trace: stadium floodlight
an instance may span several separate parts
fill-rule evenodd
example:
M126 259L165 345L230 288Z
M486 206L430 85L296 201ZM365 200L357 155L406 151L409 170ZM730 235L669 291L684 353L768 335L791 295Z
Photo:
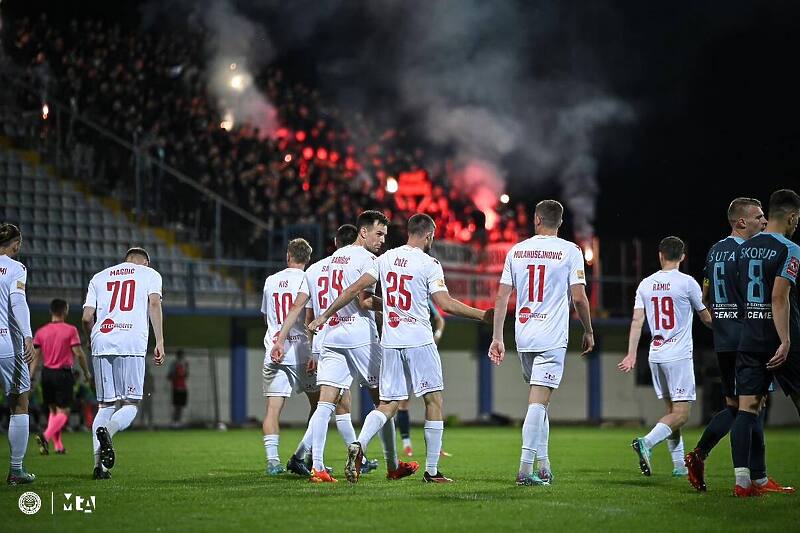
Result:
M508 204L510 200L509 194L505 194L505 193L500 196L500 202L504 204Z
M398 181L393 177L389 177L387 180L386 185L386 191L392 194L396 193L398 191L399 187Z

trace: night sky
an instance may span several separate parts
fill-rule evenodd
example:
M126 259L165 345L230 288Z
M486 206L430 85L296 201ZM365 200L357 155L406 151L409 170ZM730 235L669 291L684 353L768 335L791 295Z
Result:
M662 3L631 1L612 2L563 2L532 57L530 66L555 78L566 77L599 84L635 108L635 122L604 127L593 141L600 187L596 223L597 234L608 240L623 240L636 236L653 240L672 233L688 239L695 251L703 250L729 232L724 209L735 195L753 196L766 202L771 190L787 187L800 189L800 96L797 71L800 46L800 2L690 1ZM275 15L274 8L254 7L245 1L240 7L263 19L280 50L275 60L292 75L320 87L325 94L337 99L337 80L328 67L338 56L357 54L361 48L380 42L368 13L356 2L334 2L331 17L298 40L292 25ZM374 88L367 106L389 106L394 92L377 74L374 80L360 72L361 82ZM80 11L102 13L108 19L142 12L138 2L124 2L120 8L87 1ZM521 187L511 181L508 192L534 200L558 192L557 186ZM18 10L36 11L45 4L7 0L1 6L6 13ZM519 24L536 24L547 2L519 3L519 7L530 5L529 18ZM287 2L277 9L278 15L303 8L299 3ZM62 6L50 9L52 15L63 17L73 14ZM699 270L702 257L696 257L691 270Z

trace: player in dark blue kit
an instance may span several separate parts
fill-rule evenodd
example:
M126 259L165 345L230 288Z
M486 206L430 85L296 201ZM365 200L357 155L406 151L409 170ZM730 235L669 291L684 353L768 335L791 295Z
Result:
M789 240L796 230L800 216L800 197L793 191L785 189L774 192L770 198L767 230L740 245L737 264L739 293L744 297L744 313L736 367L736 385L739 396L739 409L731 431L731 443L735 480L734 495L741 497L759 496L764 492L761 488L769 482L765 475L760 479L751 479L751 454L753 437L762 403L774 376L786 394L791 396L796 406L800 403L800 312L798 308L797 279L800 268L800 247Z
M735 385L735 366L742 324L741 315L744 305L737 286L737 253L741 244L763 230L767 223L759 200L749 198L735 198L730 205L726 214L732 230L730 235L716 243L709 251L704 271L703 302L712 313L714 345L717 355L726 407L712 418L694 449L686 455L685 460L690 484L699 491L705 491L704 461L714 447L730 430L738 409L738 401Z

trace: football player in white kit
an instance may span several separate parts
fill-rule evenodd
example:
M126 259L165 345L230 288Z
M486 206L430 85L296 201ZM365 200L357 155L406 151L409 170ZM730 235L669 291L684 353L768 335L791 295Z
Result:
M149 267L150 259L148 252L141 248L130 248L122 263L109 267L94 275L89 284L82 319L84 329L90 337L96 392L99 408L93 423L94 479L110 479L109 471L115 464L115 453L112 442L114 435L130 426L137 413L138 403L142 398L149 330L148 317L155 336L154 362L158 367L165 362L162 304L162 277L157 271ZM121 407L115 411L116 401L121 401Z
M325 469L324 454L328 423L343 390L348 390L355 378L369 390L374 402L378 403L378 389L381 354L373 309L381 305L373 293L374 280L370 285L361 287L355 294L359 299L346 306L340 306L341 313L330 313L325 320L315 319L314 330L325 324L321 332L323 346L318 368L317 382L320 386L320 400L309 422L312 433L312 474L308 481L315 483L336 482ZM377 253L385 240L389 222L385 215L378 211L365 211L359 215L357 222L358 235L354 244L340 248L330 257L328 281L329 301L342 293L362 276L373 264ZM387 424L382 434L388 479L400 479L416 472L418 464L414 462L406 463L397 459L394 424ZM282 357L280 342L272 353L273 360ZM281 332L281 339L286 332Z
M359 479L364 450L373 436L387 426L393 426L392 417L397 413L399 401L408 399L410 394L423 397L427 409L424 430L426 445L426 470L422 481L432 483L447 483L452 481L438 470L443 431L442 392L444 388L441 363L430 323L429 298L446 313L476 320L491 320L491 310L485 311L468 306L450 296L445 283L441 264L428 254L432 245L436 227L432 218L425 214L415 214L408 221L408 243L385 253L336 299L325 312L307 327L312 330L333 317L337 311L348 305L363 290L380 280L382 292L383 325L381 342L382 356L380 367L380 402L366 417L358 439L348 447L348 458L345 471L348 481L355 483Z
M264 286L261 310L267 329L264 339L265 355L263 370L263 391L265 398L265 414L262 425L267 464L266 471L267 475L277 475L286 472L279 458L279 418L286 400L293 393L305 393L309 400L311 411L315 408L319 395L314 369L315 365L311 355L311 348L304 330L304 319L294 320L288 316L299 292L303 292L306 282L304 269L312 254L312 248L305 239L297 238L289 242L286 256L287 268L266 278ZM283 357L277 361L269 356L275 342L283 347ZM290 328L287 338L278 340L279 333L284 322Z
M13 259L21 249L22 239L20 230L12 224L1 224L0 229L0 379L7 398L11 414L8 429L8 436L10 447L10 467L6 484L15 485L32 483L36 476L25 471L23 463L29 436L29 425L28 404L31 385L28 365L33 358L34 350L29 311L26 300L27 271L23 264Z
M305 308L305 323L308 324L326 308L330 300L329 275L329 267L330 257L326 257L309 266L305 271L308 293L299 292L289 316L298 316ZM307 430L286 466L288 471L306 477L311 477L310 451L312 447L312 429L310 423ZM343 390L335 411L336 426L346 445L356 439L350 411L351 405L350 390ZM338 228L334 241L336 249L353 244L358 236L358 229L353 224L344 224ZM320 334L312 337L312 359L317 363L322 352L322 339ZM371 470L377 469L378 461L365 462L364 468ZM289 323L285 322L284 327L289 328Z
M619 370L628 374L636 365L637 350L644 321L646 316L652 337L649 350L649 363L656 395L665 401L666 413L648 434L633 440L632 446L638 457L641 471L646 477L651 475L651 449L662 441L667 440L674 466L673 476L683 476L687 474L684 464L684 445L680 430L689 418L691 404L695 399L695 383L693 367L693 348L692 333L693 311L697 313L702 322L708 327L712 328L712 318L702 301L702 292L698 283L690 276L679 272L679 266L684 258L684 243L680 238L671 236L663 239L658 246L661 270L644 279L637 288L627 354L618 365Z
M539 485L552 483L554 479L549 460L549 420L547 411L553 391L558 387L562 379L568 340L570 299L584 328L581 356L593 350L594 343L589 304L585 290L585 276L582 252L577 245L558 237L558 230L563 220L563 206L555 200L543 200L537 204L534 217L535 235L517 244L508 252L500 280L494 311L493 339L489 349L489 358L497 365L501 364L505 356L503 329L510 294L516 289L515 338L524 378L530 385L527 411L522 431L522 448L519 471L516 480L517 485ZM539 470L533 470L538 458Z

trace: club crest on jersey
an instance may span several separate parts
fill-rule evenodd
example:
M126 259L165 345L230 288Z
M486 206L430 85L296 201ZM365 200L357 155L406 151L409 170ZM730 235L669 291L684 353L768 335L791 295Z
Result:
M800 271L800 260L796 257L791 257L789 263L787 267L787 273L792 276L796 277Z

